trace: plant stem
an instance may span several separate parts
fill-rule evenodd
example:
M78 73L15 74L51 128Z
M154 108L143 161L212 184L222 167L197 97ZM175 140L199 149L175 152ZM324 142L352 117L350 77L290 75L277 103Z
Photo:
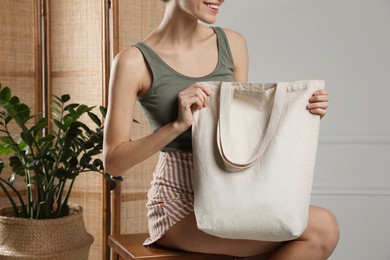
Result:
M53 195L55 191L58 187L58 184L53 186L54 178L54 176L52 176L48 187L51 187L48 191L46 195L46 210L45 212L47 216L47 218L49 218L52 210L53 208L54 199L54 195Z
M27 170L25 170L25 173L27 185L26 184L27 190L27 213L30 218L33 218L34 212L33 198L32 185L31 176L29 171ZM23 163L25 163L24 161Z
M63 204L65 203L61 202L62 196L66 181L66 177L63 181L61 181L59 190L57 196L58 194L57 199L57 217L59 217L62 210Z
M22 197L21 196L18 190L15 189L15 187L2 178L0 178L0 182L1 181L3 182L13 190L17 196L20 202L22 209L23 215L26 216L27 216L26 208ZM10 200L12 204L12 197L8 196L8 197ZM2 189L5 191L5 188ZM7 195L7 192L6 193Z
M15 213L16 218L17 217L19 217L19 214L17 206L11 195L9 193L4 185L0 182L0 186L3 190L11 203ZM2 180L1 178L0 180Z
M67 205L68 201L73 185L75 181L76 177L74 177L71 182L69 186L68 190L66 194L63 202L61 206L63 205Z

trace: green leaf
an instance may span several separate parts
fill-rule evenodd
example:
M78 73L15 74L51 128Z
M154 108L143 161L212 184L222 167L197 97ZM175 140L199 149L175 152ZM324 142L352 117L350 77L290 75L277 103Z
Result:
M79 121L74 121L70 126L70 128L75 129L84 128L85 126L85 124Z
M105 118L107 113L107 108L106 108L102 106L100 106L99 108L101 115L102 113L103 118Z
M67 150L65 151L64 151L60 159L61 163L62 162L69 160L73 155L73 153L71 151Z
M110 191L114 190L116 187L115 179L114 181L109 174L105 173L104 172L103 176L105 180L109 183L109 187Z
M55 174L59 179L71 178L70 177L69 171L67 171L67 170L63 168L58 168Z
M52 120L54 121L55 125L61 129L61 130L65 130L65 128L63 124L58 120L56 119Z
M11 96L11 91L8 87L4 87L6 88L1 89L0 94L0 100L5 101L9 101L9 100Z
M100 159L96 159L93 161L93 165L96 167L99 167L100 170L104 170L103 163Z
M16 96L14 96L10 98L9 103L9 104L14 105L16 105L20 103L20 99Z
M24 123L28 121L30 114L30 108L25 104L21 104L17 106L16 107L16 111L18 116L21 121L20 122L24 124Z
M41 133L43 129L47 127L48 125L48 118L42 118L32 127L31 127L29 131L32 132L34 137Z
M5 144L0 145L0 154L5 154L9 155L15 152L17 152L21 149L19 149L19 145L18 144L12 143L13 144L9 144L3 145Z
M64 104L65 103L70 100L70 95L68 94L63 95L61 96L61 100Z
M90 111L91 109L92 111L92 107L89 107L85 105L82 104L78 107L77 108L76 113L78 116L79 117L85 113Z
M77 157L72 157L69 161L69 166L73 168L77 167L78 161Z
M8 124L13 118L12 117L8 115L5 119L4 121L5 125L9 125Z
M83 146L85 150L86 149L87 150L93 148L94 146L93 142L92 142L86 141L88 142L85 142ZM88 153L89 154L91 155L92 154Z
M84 167L87 167L92 158L88 154L84 154L81 158L80 160L80 164Z
M34 138L31 134L23 132L22 131L20 135L24 142L25 141L28 145L32 146L34 142Z
M44 137L40 138L38 142L41 143L45 143L53 141L55 139L54 135L50 134Z
M22 163L19 157L17 156L12 156L8 159L10 160L10 166L13 166L11 167L15 166L22 165Z
M17 142L17 145L20 150L24 150L29 147L27 145L25 142L25 141L20 138Z
M64 124L64 129L67 129L75 120L72 116L68 115L67 115L63 118Z
M75 103L73 103L68 105L63 109L66 111L68 111L72 113L75 113L75 110L73 110L79 106L79 104Z
M100 148L100 146L96 146L98 147L95 147L95 149L92 149L87 152L89 154L87 155L94 156L100 154L102 152Z
M11 144L15 143L13 139L9 137L5 136L1 137L0 136L0 141L5 144Z
M15 144L7 144L9 145L5 145L5 149L4 150L2 149L0 154L4 154L9 155L13 154L15 152L19 152L21 149L20 150L19 145Z
M88 112L89 117L91 118L94 123L98 126L101 126L102 122L101 124L101 121L98 116L97 116L93 113L92 112Z
M92 171L97 172L99 171L97 167L92 164L87 164L89 165L85 168L87 168Z

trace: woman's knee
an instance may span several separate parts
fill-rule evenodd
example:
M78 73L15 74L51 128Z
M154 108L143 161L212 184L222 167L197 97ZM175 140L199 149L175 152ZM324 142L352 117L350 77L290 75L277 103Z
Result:
M339 238L339 227L335 215L330 211L326 209L317 207L313 207L310 211L308 227L301 238L308 241L311 246L321 250L326 257L330 256L334 250L338 242Z

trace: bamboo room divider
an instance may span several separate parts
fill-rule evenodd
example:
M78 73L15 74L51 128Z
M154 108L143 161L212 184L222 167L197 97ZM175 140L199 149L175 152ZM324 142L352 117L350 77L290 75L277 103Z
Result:
M35 0L1 0L0 17L0 83L4 86L10 87L14 95L18 95L22 101L32 107L35 112L41 111L42 92L40 87L42 83L41 70L41 43L40 28L41 22L40 7ZM6 198L4 193L0 190L0 207L11 206ZM16 188L23 186L23 181L19 178L15 183ZM7 179L10 174L5 168L2 177ZM8 165L8 159L3 158Z
M121 50L142 39L160 22L163 14L164 4L157 0L12 0L1 0L0 17L0 73L0 82L11 87L13 93L19 95L23 101L33 107L35 111L42 111L43 84L47 86L46 98L50 98L52 94L58 95L69 94L74 102L81 102L90 105L105 105L110 59ZM146 212L146 194L149 187L157 156L133 168L123 176L125 180L113 194L121 194L116 201L119 211L114 211L113 222L113 232L136 233L147 231ZM105 203L109 200L109 192L101 177L95 173L88 173L79 176L72 193L71 200L83 206L85 223L88 231L94 236L95 241L91 248L89 259L104 259L109 255L106 246L106 237L108 230L110 210ZM149 125L138 108L134 116L141 123L133 125L133 138L135 139L150 133ZM46 32L46 49L42 50L41 33ZM0 207L9 205L0 191ZM109 24L107 17L109 6L112 20ZM41 22L43 15L45 23L43 28ZM47 57L42 60L42 51ZM107 47L111 46L111 56Z
M0 17L0 33L1 37L0 58L0 82L4 85L9 85L13 92L21 97L22 101L33 107L35 111L42 111L43 105L42 100L44 92L46 102L50 102L51 95L70 94L72 101L99 106L104 104L104 96L106 88L106 71L108 70L106 61L105 22L105 16L108 0L1 0ZM105 259L105 248L103 240L105 236L103 208L103 181L101 176L95 173L86 173L79 176L74 186L70 201L80 204L84 209L84 218L87 230L93 235L95 240L91 248L89 259ZM9 206L4 194L0 191L0 207ZM42 35L46 35L46 48L42 50ZM42 60L42 51L47 56ZM19 177L19 182L24 181ZM22 183L17 186L21 187Z

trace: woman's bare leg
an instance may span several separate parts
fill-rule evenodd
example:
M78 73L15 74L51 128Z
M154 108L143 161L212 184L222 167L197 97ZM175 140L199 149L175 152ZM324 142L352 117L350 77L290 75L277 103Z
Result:
M201 231L197 228L194 213L190 213L189 215L173 227L161 238L157 242L159 245L170 248L174 248L187 251L215 254L222 254L240 257L245 257L259 254L265 252L267 252L280 246L283 243L273 242L267 242L248 240L224 239L207 234Z
M318 260L327 259L333 252L339 240L339 230L336 218L330 211L316 206L310 206L309 219L307 228L300 238L296 240L287 243L280 247L270 258L270 260L279 260L283 259L296 260Z
M310 206L309 219L307 228L300 238L285 243L247 240L225 239L209 235L201 231L197 228L194 214L192 213L174 226L160 239L158 240L158 244L166 247L175 248L188 251L230 255L240 257L246 257L253 256L247 259L265 259L265 256L271 260L281 260L285 259L292 260L318 260L327 259L333 251L337 244L339 236L339 232L336 219L332 213L325 209L314 206ZM271 252L267 254L264 253Z

